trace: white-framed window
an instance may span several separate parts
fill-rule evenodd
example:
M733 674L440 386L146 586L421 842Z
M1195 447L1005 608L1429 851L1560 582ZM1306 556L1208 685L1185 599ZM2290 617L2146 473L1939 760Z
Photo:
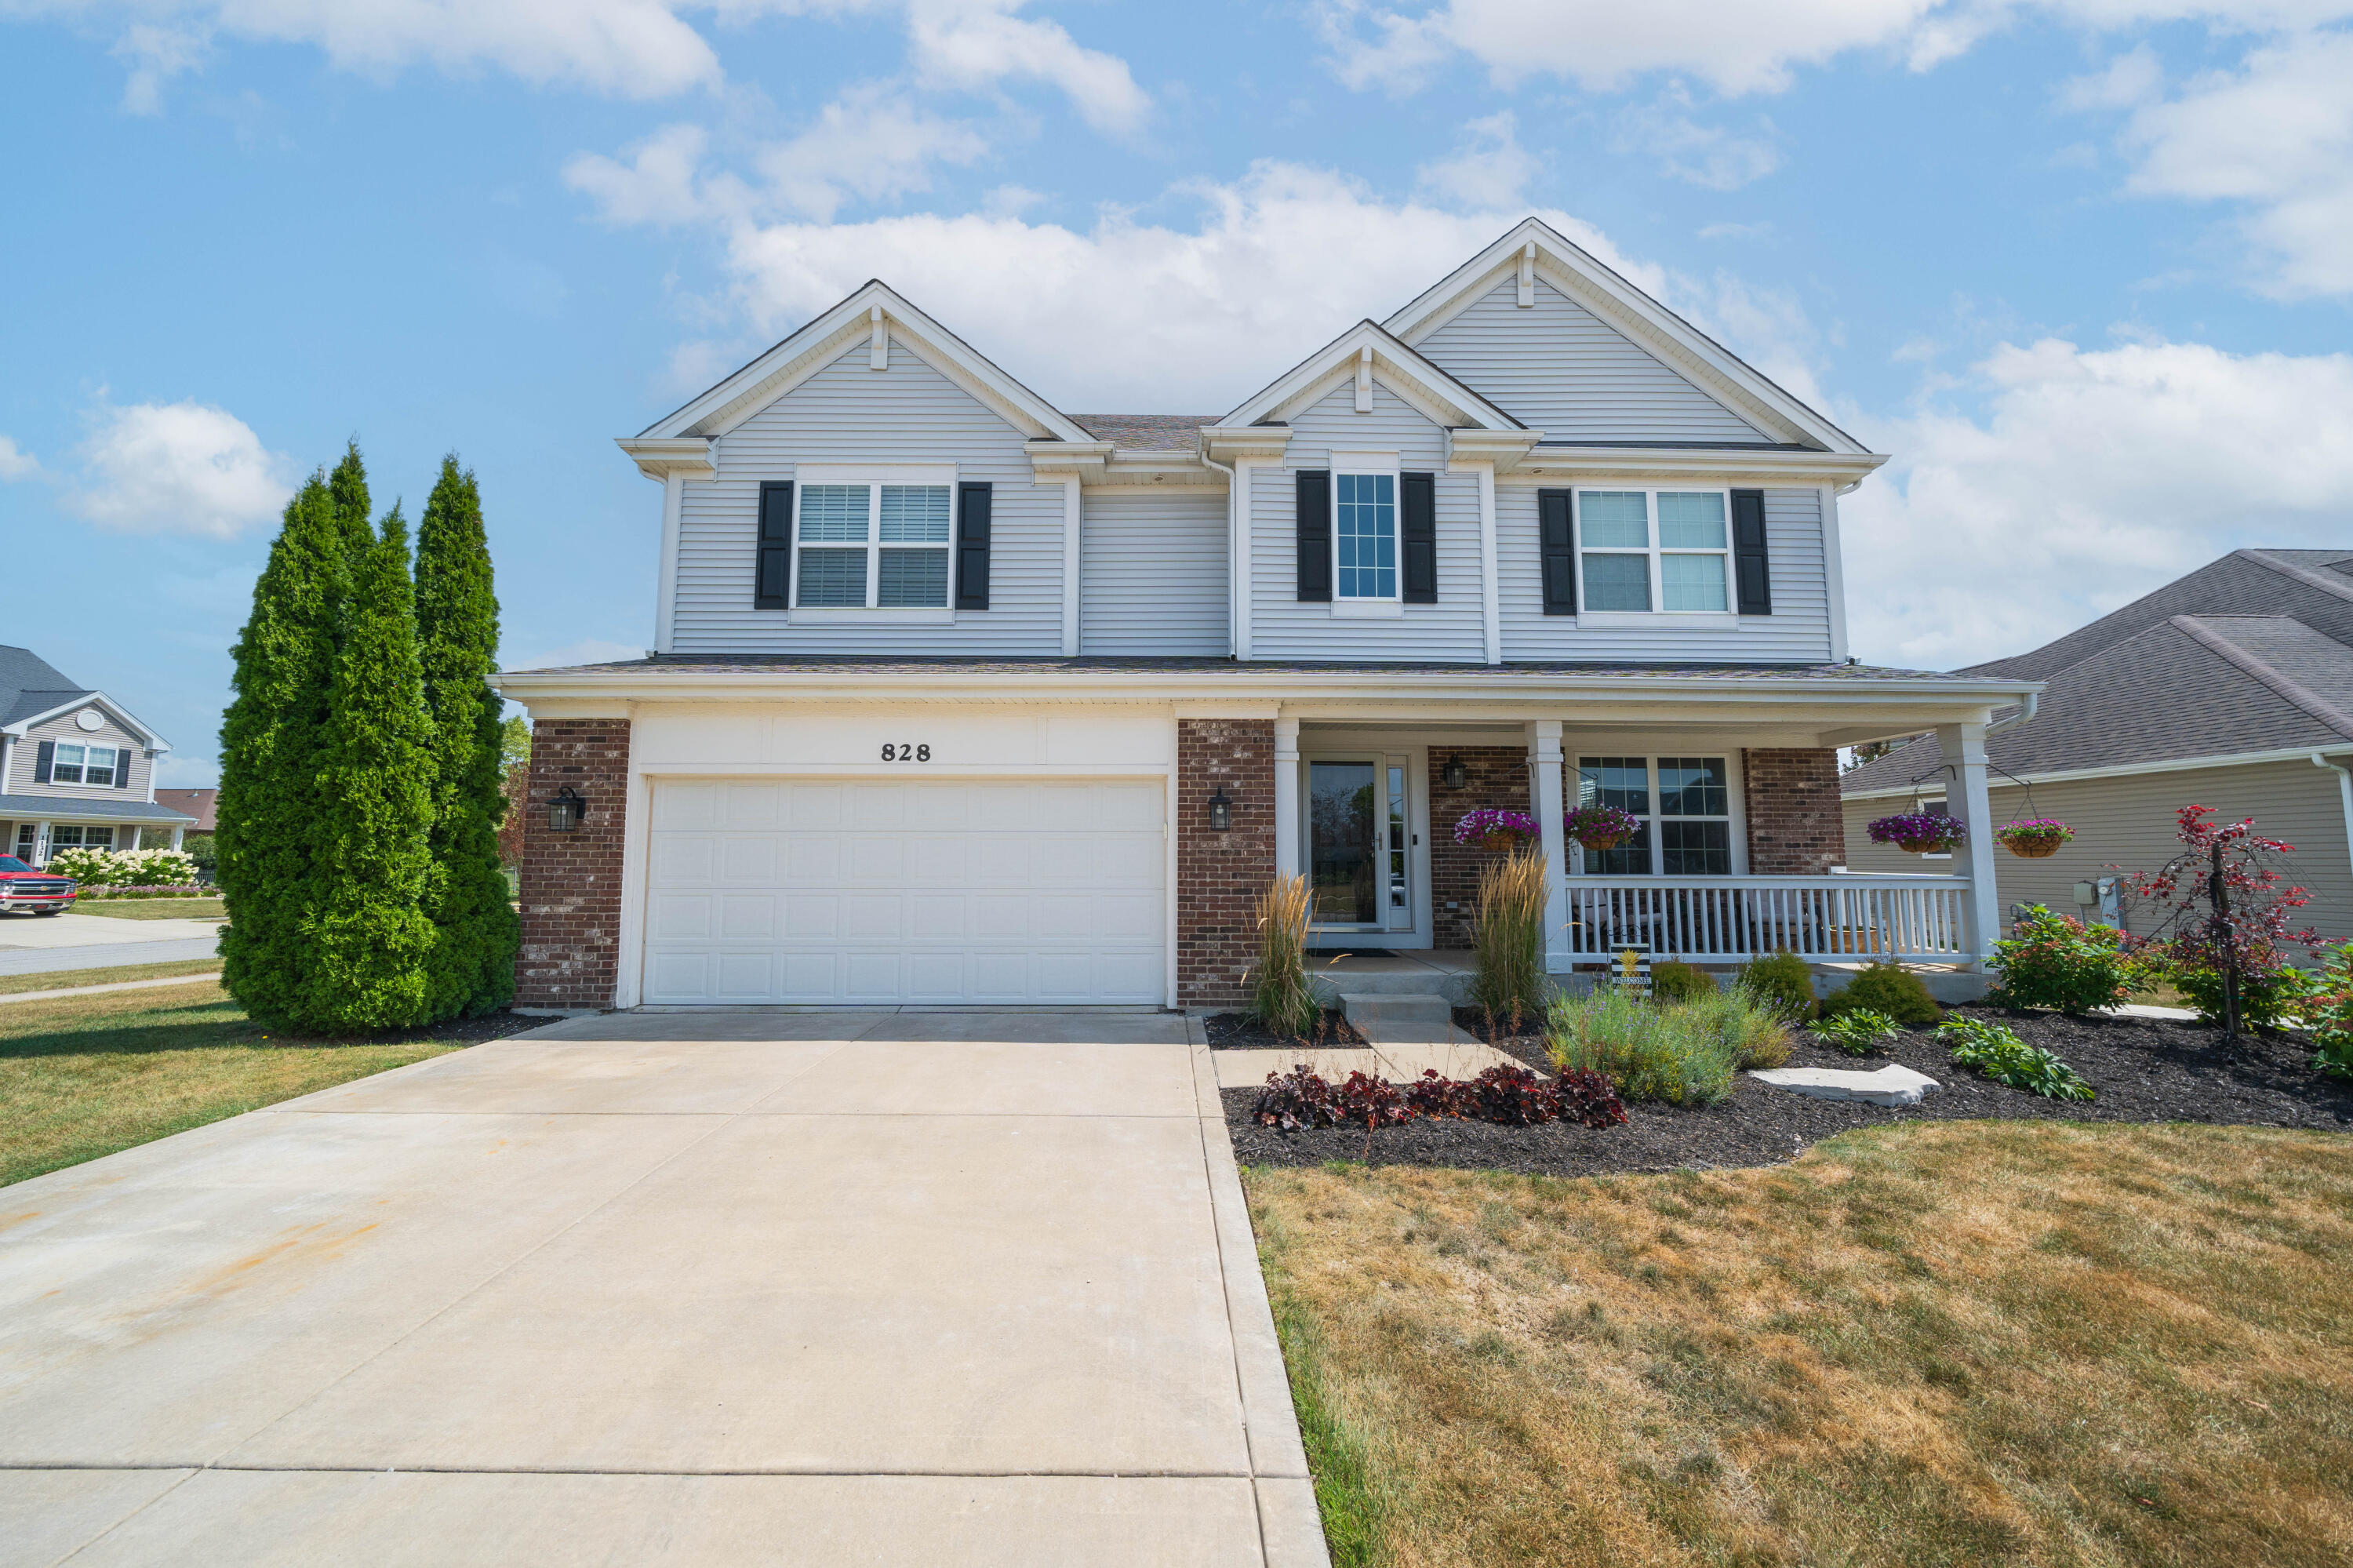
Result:
M1377 613L1398 614L1402 608L1399 515L1400 472L1397 453L1330 451L1332 498L1333 603L1336 607L1372 607Z
M51 782L112 787L116 779L116 769L121 758L118 747L60 743L56 747L51 773Z
M1729 492L1719 490L1579 489L1576 493L1581 610L1603 613L1732 614Z
M114 845L115 829L110 825L59 824L51 826L49 848L52 857L58 851L72 848L98 848L111 849Z
M1642 825L1631 840L1608 852L1581 851L1585 874L1606 875L1730 875L1734 870L1730 768L1724 756L1579 756L1576 796L1579 805L1612 805L1640 819Z
M946 476L933 483L828 476L798 482L795 494L794 608L827 609L946 609L949 606L954 527L954 484Z

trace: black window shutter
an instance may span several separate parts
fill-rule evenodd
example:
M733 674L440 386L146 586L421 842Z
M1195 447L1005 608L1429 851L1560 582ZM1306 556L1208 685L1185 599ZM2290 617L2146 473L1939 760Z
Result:
M1297 599L1302 602L1329 602L1332 598L1331 516L1331 476L1329 471L1300 471L1295 473L1295 524L1297 548Z
M130 762L132 753L132 748L119 746L116 749L116 758L114 774L114 788L122 789L127 788L130 773Z
M57 742L45 739L37 744L34 778L35 782L44 784L51 783Z
M1735 490L1731 493L1734 553L1737 588L1737 613L1744 615L1771 615L1770 576L1763 490Z
M959 484L955 604L955 609L985 610L989 608L990 546L994 485L988 482L967 482Z
M1403 602L1418 604L1438 603L1436 574L1434 472L1407 472L1400 474L1400 533Z
M760 488L759 527L755 584L755 609L787 609L790 580L794 485L792 482L763 482Z
M1540 556L1544 614L1574 616L1577 611L1575 548L1569 489L1545 489L1538 492Z

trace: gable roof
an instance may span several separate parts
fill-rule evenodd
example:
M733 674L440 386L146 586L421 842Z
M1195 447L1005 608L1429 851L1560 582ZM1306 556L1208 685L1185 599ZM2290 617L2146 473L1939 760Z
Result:
M1192 451L1197 448L1200 429L1219 423L1219 415L1072 414L1071 418L1098 440L1109 441L1121 449L1137 450Z
M0 726L12 725L90 694L28 650L16 647L0 646Z
M1997 774L2024 777L2262 753L2353 747L2353 648L2288 615L2177 615L2150 623L2049 676L2033 720L1990 731L1985 747ZM1937 738L1931 733L1847 773L1841 781L1847 796L1905 791L1935 776L1944 764Z
M2045 645L2018 655L1969 667L1970 673L2042 679L2174 615L2288 615L2337 642L2353 645L2353 550L2240 549L2217 559Z
M1523 432L1527 427L1380 325L1368 319L1358 323L1249 397L1215 423L1228 428L1284 423L1291 413L1326 396L1332 387L1353 376L1369 351L1373 378L1444 427Z
M649 427L636 440L656 441L723 435L882 326L893 343L903 345L1030 438L1084 442L1094 439L1078 424L879 281L871 281L695 398Z
M1525 264L1527 268L1778 440L1846 455L1867 455L1868 449L1829 419L1575 243L1532 216L1381 323L1403 342L1415 344Z

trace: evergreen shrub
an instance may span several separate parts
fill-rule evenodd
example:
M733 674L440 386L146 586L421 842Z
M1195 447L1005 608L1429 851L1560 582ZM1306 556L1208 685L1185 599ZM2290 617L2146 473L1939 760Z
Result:
M1651 969L1651 991L1653 998L1662 1002L1688 1002L1714 994L1718 989L1714 977L1695 966L1669 959L1654 963Z
M1820 1012L1826 1019L1853 1010L1870 1010L1885 1015L1905 1027L1924 1027L1936 1023L1943 1013L1918 976L1893 963L1874 962L1855 975L1853 979L1821 1002Z
M1811 1015L1817 1005L1811 968L1795 953L1785 949L1750 959L1737 973L1736 982L1738 988L1789 1022L1795 1022Z

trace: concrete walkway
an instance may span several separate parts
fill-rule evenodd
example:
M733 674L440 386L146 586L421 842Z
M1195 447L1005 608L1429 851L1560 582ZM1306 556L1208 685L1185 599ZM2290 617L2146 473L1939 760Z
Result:
M0 916L0 975L72 970L211 957L216 954L219 921L171 918L144 920L68 913L48 916L16 914Z
M1324 1564L1325 1553L1206 1047L1181 1017L1096 1015L744 1013L583 1018L438 1058L0 1190L0 1563L481 1564Z

